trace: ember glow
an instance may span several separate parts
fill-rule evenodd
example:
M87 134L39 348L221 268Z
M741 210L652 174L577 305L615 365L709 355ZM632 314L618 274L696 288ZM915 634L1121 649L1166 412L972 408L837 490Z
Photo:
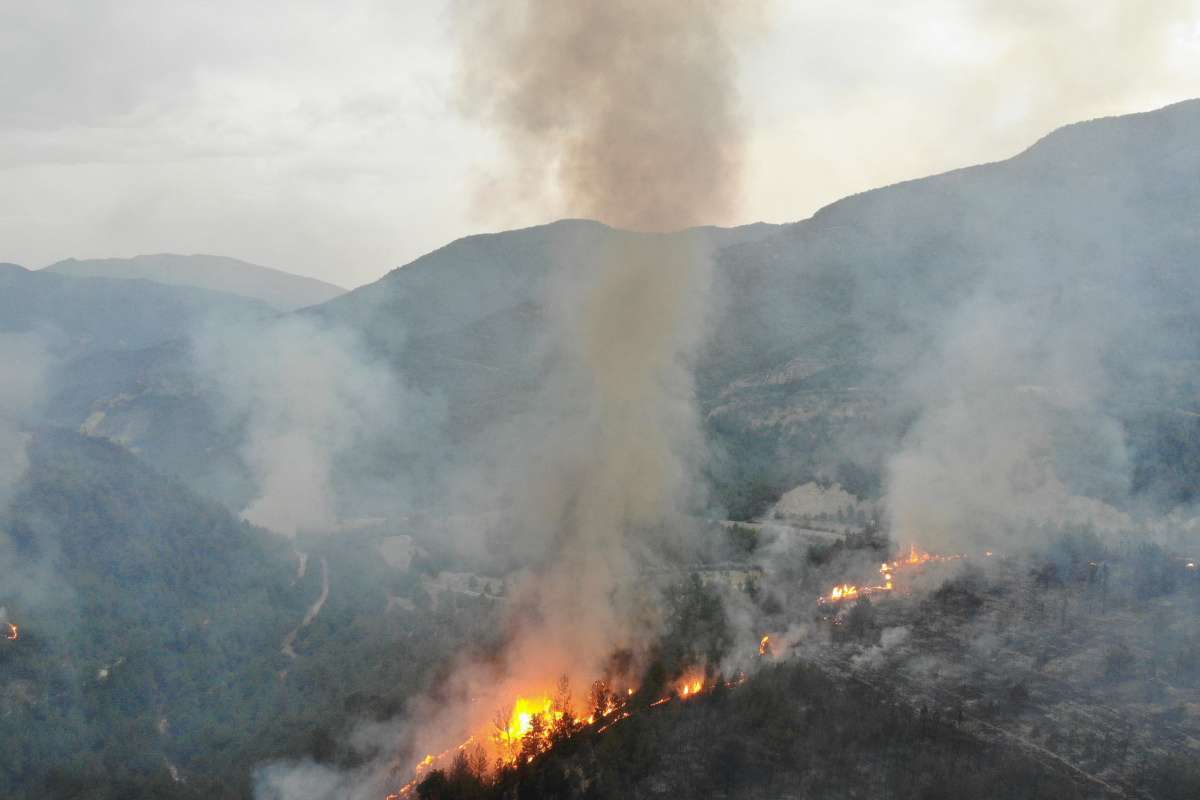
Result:
M556 708L553 700L548 695L533 698L517 697L507 719L499 718L492 738L506 763L514 764L523 752L527 760L531 760L534 752L540 753L550 748L556 727L562 723L566 713L564 709Z
M833 601L837 601L859 597L859 587L847 584L843 584L833 588L830 594L829 599Z
M5 632L5 638L11 641L16 641L19 637L19 630L17 625L10 622L5 624L7 628Z
M448 756L458 751L463 751L475 741L473 736L455 748L451 748L436 755L428 754L413 767L413 778L396 792L387 794L384 800L398 800L409 797L420 781L424 779L429 771L437 765L444 763Z
M396 792L386 795L385 800L400 800L411 797L417 786L433 769L444 768L454 754L476 743L490 745L488 749L503 768L512 768L531 761L551 748L561 738L590 730L601 736L613 726L634 714L636 710L630 703L637 691L634 687L611 689L605 680L593 683L590 702L594 704L587 716L577 716L548 693L517 697L509 711L498 714L489 735L472 736L458 746L436 754L428 754L413 767L411 780ZM646 704L643 710L656 708L674 700L685 701L710 692L720 681L707 678L703 670L688 671L671 683L666 694ZM740 673L731 680L721 682L724 687L734 687L745 681L745 675ZM764 635L758 652L769 654L769 637Z
M686 675L675 683L675 692L680 698L685 700L695 696L703 692L705 688L705 683L703 675L697 676L693 675L689 676Z
M520 739L530 732L533 726L535 715L542 715L548 718L552 713L552 701L548 696L536 699L526 698L518 698L513 707L509 721L503 735L511 739ZM561 718L563 712L557 712L556 717Z
M942 563L963 559L964 555L936 555L922 550L911 544L909 551L898 560L880 563L879 571L881 583L863 586L847 583L833 586L829 594L818 599L818 605L833 604L874 594L895 591L894 573L923 566L932 563ZM990 550L987 555L991 555Z
M579 718L547 693L516 697L510 710L498 712L489 731L482 731L470 737L460 745L437 754L428 754L413 767L411 780L395 793L387 795L386 800L398 800L409 797L431 770L444 767L452 756L474 744L481 746L504 767L513 767L532 760L538 755L550 749L558 737L572 735L584 727L601 723L596 733L602 733L615 722L629 716L626 705L635 690L611 691L605 681L597 681L593 686L593 700L599 704L587 717Z

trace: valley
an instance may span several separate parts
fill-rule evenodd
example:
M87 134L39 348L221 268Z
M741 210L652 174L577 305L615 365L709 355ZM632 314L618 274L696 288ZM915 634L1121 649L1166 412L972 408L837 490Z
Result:
M259 800L557 798L1190 798L1200 793L1195 753L1200 747L1200 517L1200 342L1194 326L1200 291L1200 100L1064 127L1011 158L851 195L798 222L648 233L579 218L459 239L352 291L224 257L166 255L0 268L0 446L0 795L24 798L255 798Z

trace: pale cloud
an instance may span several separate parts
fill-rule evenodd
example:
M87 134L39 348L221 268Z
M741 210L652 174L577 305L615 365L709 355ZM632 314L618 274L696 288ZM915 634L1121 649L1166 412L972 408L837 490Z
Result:
M0 218L0 258L36 267L61 258L164 252L218 252L348 285L364 283L447 240L498 224L473 216L480 175L497 171L502 152L488 134L453 108L454 50L446 2L272 0L256 3L131 0L44 0L0 9ZM766 30L741 55L742 111L750 122L742 203L717 223L795 220L848 193L1013 154L1058 125L1096 116L1139 111L1200 94L1200 1L1170 0L1149 5L1133 0L1054 0L1050 2L929 0L889 3L775 2L766 16ZM524 209L503 224L534 224L566 213L549 205Z
M1148 110L1200 94L1200 1L1169 0L1151 5L1131 0L970 0L916 0L889 4L852 0L843 3L815 2L777 4L771 39L750 58L744 81L747 111L754 119L746 191L739 219L798 219L843 196L882 185L1014 155L1056 127L1085 119Z

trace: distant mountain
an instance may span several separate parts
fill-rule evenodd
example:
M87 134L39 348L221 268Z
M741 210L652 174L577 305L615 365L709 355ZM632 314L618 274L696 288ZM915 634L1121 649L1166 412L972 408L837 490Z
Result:
M222 256L159 254L126 258L88 259L84 260L68 259L45 267L44 271L76 276L151 280L162 284L194 287L256 299L279 311L288 311L325 302L343 293L344 289L328 283Z
M1200 479L1200 415L1192 388L1200 384L1200 342L1195 313L1200 301L1200 100L1147 113L1081 123L1058 130L1014 158L865 192L842 200L795 224L697 229L667 236L711 248L717 263L710 334L696 366L698 399L716 459L711 476L725 505L745 515L762 509L763 498L816 477L831 478L858 496L878 495L884 466L919 412L913 396L926 383L933 398L956 380L938 360L979 315L1018 312L1025 317L1003 327L1005 337L1027 337L1029 342L986 341L975 351L982 362L1004 352L1063 374L1093 364L1085 409L1111 416L1129 449L1132 490L1180 503L1195 499ZM527 412L557 359L545 300L554 281L602 267L608 254L655 238L570 219L536 228L462 238L366 286L304 312L360 332L375 350L391 359L409 384L445 398L452 457L470 461L473 445ZM179 430L197 417L173 416L167 397L196 395L174 380L114 387L91 399L99 409L121 408L93 431ZM146 458L178 465L195 453L146 450ZM1038 377L1015 374L1011 391L1042 392ZM1099 480L1082 465L1074 477L1095 489ZM1057 365L1050 354L1070 354Z
M0 268L0 333L38 332L48 338L56 351L69 355L138 349L190 334L201 321L215 317L250 319L271 315L274 310L259 301L232 294L183 286L172 286L150 281L76 276L44 271L32 271L13 264L2 264Z

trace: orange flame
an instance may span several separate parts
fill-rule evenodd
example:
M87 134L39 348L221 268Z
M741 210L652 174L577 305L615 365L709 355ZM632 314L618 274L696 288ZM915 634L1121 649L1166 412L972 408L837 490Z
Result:
M682 699L686 700L702 692L705 687L705 680L703 674L693 674L689 675L685 675L675 683L675 693Z
M7 631L5 632L5 636L8 640L13 641L17 640L19 637L19 630L17 625L12 623L5 623L7 627Z
M840 586L836 586L831 590L830 599L835 600L850 599L858 596L859 590L857 586L846 584Z
M881 592L890 592L895 590L894 572L932 562L940 563L962 559L962 555L939 556L920 550L913 544L906 555L896 561L880 563L879 570L883 583L878 585L862 586L845 583L833 587L829 595L820 597L817 604L835 603Z
M767 656L770 652L770 639L769 635L764 635L759 643L758 650L760 656Z
M552 699L545 696L537 698L518 697L511 711L506 729L498 733L499 737L506 738L508 742L519 742L534 728L534 716L541 715L542 721L547 722L554 721L562 718L563 712L554 710Z
M515 766L523 756L527 761L533 760L535 754L547 751L554 744L555 724L568 715L549 695L516 698L506 718L502 714L494 724L491 740L498 750L499 759L506 766ZM626 687L624 692L617 690L610 695L602 708L586 717L571 717L569 721L578 726L604 722L594 732L601 735L614 725L631 716L633 712L626 704L636 691L634 687ZM687 673L673 683L670 693L648 704L651 708L665 704L674 699L686 700L708 691L715 685L706 681L703 672ZM413 767L413 778L396 792L386 796L384 800L404 800L409 797L426 774L456 749L461 751L475 740L473 736L461 744L436 755L428 754ZM731 687L744 681L746 677L740 673L733 680L725 682L724 686ZM769 637L764 637L759 648L768 646Z

